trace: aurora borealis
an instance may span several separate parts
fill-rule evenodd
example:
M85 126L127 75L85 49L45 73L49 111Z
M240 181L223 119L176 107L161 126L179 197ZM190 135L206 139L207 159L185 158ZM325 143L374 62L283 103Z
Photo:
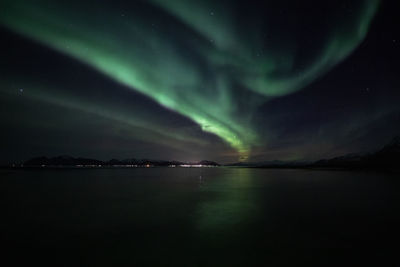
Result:
M5 102L23 97L32 103L41 103L50 110L55 109L58 117L69 116L65 123L55 124L54 118L37 123L36 127L48 128L58 132L70 131L74 121L88 132L98 132L102 128L106 136L112 136L113 155L117 156L120 140L132 139L146 150L151 150L156 146L164 147L162 151L143 155L158 158L158 154L175 155L185 159L185 153L193 154L187 157L210 157L205 151L213 150L217 159L230 160L262 157L280 143L292 143L298 138L313 140L321 148L320 132L334 127L343 139L353 130L346 126L362 127L397 112L395 105L385 103L385 98L376 98L378 102L370 113L361 116L362 107L355 106L344 121L340 114L327 125L326 121L302 125L290 130L297 122L291 122L283 113L302 114L296 111L302 106L296 101L291 107L289 98L306 99L301 94L349 58L365 39L380 7L379 0L351 1L300 1L265 1L266 3L239 1L186 1L182 0L120 1L45 1L3 0L0 5L0 23L6 33L19 42L31 47L32 64L19 65L10 59L16 67L4 66L6 76L1 79L1 93ZM297 151L290 151L282 145L275 157L297 159L308 157L298 149L305 144L301 140L293 146ZM389 90L393 95L395 86L389 81L389 85L361 85L376 90ZM354 86L354 82L347 83L342 79L341 88L331 89L340 92ZM314 90L322 96L329 85ZM287 142L283 141L288 132L293 132ZM11 54L17 55L21 53L15 47ZM350 96L348 100L357 101L357 96ZM331 101L339 103L342 98L338 97ZM312 117L315 110L303 115ZM91 122L85 122L85 116L91 118ZM288 127L282 130L282 125L288 123ZM54 60L59 64L53 69ZM333 148L324 144L323 149ZM201 151L195 156L192 151ZM330 133L329 138L335 139Z

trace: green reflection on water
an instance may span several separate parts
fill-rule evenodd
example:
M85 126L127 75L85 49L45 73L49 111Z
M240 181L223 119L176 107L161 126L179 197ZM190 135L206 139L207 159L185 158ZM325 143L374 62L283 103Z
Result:
M200 188L202 194L204 194L204 200L199 203L196 219L196 227L200 232L218 230L227 231L241 227L251 222L255 215L261 210L257 200L258 196L255 189L256 185L253 172L249 169L243 168L244 169L236 168L226 172L225 170L218 179L208 179L204 178Z

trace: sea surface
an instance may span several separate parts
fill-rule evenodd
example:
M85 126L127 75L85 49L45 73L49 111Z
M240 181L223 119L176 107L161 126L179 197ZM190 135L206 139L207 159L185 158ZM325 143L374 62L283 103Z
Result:
M400 266L400 178L391 174L363 172L235 168L221 167L217 168L157 168L0 170L0 220L2 249L0 260L3 266L244 266Z

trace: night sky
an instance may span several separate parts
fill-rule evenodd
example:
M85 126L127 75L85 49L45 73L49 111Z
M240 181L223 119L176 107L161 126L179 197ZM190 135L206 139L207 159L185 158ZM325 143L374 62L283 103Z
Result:
M68 155L101 159L143 158L191 161L206 159L221 162L279 160L314 160L355 152L374 151L400 133L400 80L399 76L400 44L398 9L394 1L363 0L297 1L282 0L274 1L204 0L200 1L168 0L129 1L115 0L101 1L1 0L0 5L0 33L1 37L0 62L0 163L25 160L35 156Z

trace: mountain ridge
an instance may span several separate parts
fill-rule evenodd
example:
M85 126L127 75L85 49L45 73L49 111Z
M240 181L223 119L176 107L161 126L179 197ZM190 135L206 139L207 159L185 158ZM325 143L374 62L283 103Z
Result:
M33 158L26 161L21 165L24 167L155 167L159 166L172 167L181 166L185 167L220 166L220 164L216 162L212 161L204 160L197 162L188 162L160 160L142 159L127 159L121 160L115 159L111 159L107 161L103 161L95 159L85 158L80 157L76 158L71 156L67 156L63 155L49 158L44 156L38 157Z
M315 168L338 169L365 169L367 170L372 169L394 171L400 171L400 136L396 136L387 144L377 151L364 154L356 153L352 153L327 159L322 159L314 161L286 161L276 160L261 162L250 162L246 163L242 162L227 164L224 166L243 167L266 168Z

